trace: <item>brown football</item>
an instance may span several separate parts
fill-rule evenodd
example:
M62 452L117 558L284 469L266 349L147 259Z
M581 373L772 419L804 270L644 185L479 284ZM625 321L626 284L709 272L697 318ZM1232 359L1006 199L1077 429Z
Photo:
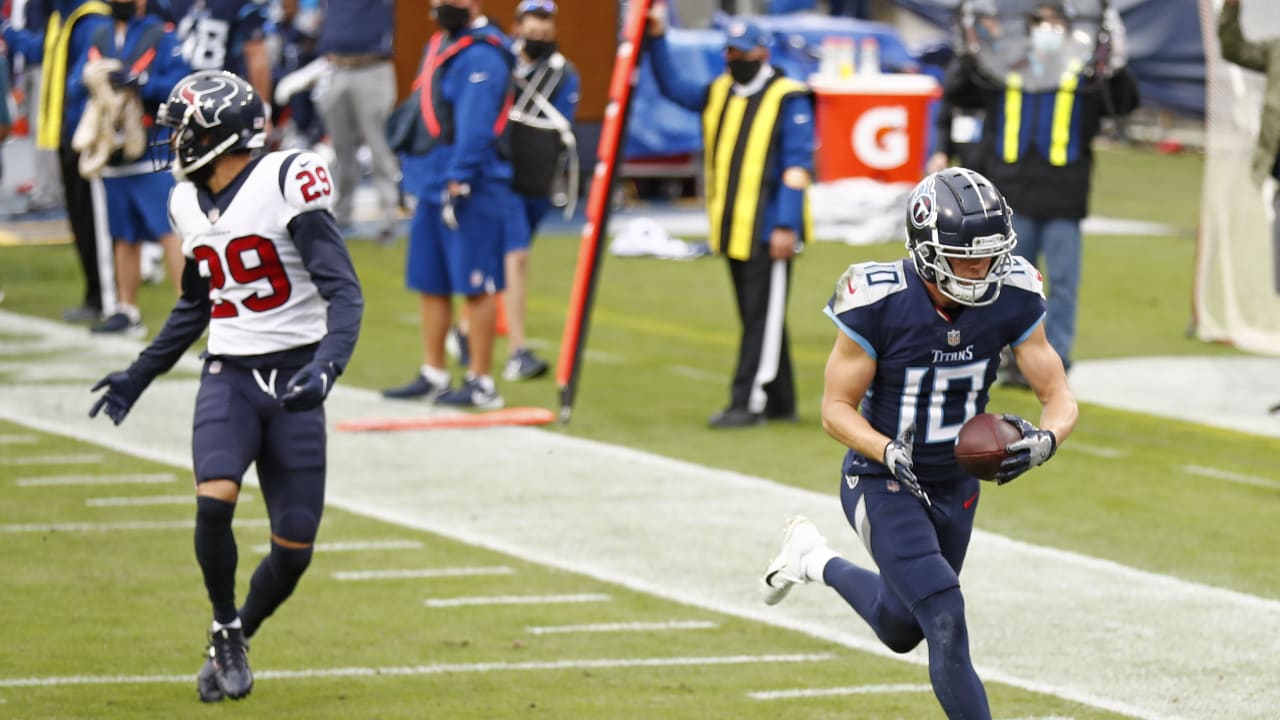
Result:
M1021 439L1021 434L1017 427L995 414L985 413L976 416L968 421L961 427L955 443L955 455L958 462L963 469L979 479L992 480L1000 469L1002 461L1009 456L1005 449L1007 445Z

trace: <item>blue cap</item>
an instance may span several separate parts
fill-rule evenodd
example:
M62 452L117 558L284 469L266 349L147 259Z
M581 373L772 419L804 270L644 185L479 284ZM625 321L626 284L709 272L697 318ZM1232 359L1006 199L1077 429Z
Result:
M726 30L726 49L730 48L747 52L759 47L769 48L772 44L772 36L764 31L756 24L748 20L740 18L732 18L728 24Z

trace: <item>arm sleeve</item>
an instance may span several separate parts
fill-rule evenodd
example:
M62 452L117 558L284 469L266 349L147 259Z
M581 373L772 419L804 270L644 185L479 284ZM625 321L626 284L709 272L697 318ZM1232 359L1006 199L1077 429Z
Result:
M967 56L952 63L948 68L943 81L944 101L954 107L969 109L979 109L983 107L984 101L983 94L975 79L977 70L975 61Z
M86 54L76 59L74 65L68 73L66 78L65 89L66 102L72 104L82 104L88 99L88 90L84 82L83 75L88 59Z
M44 40L45 36L44 31L34 31L26 29L21 30L6 28L3 33L5 41L13 52L22 54L29 65L42 65Z
M1267 54L1263 45L1245 40L1240 23L1240 5L1224 5L1218 22L1218 33L1224 59L1251 70L1266 72Z
M204 332L210 320L210 306L208 280L200 275L196 259L188 258L183 272L182 285L182 294L159 333L128 369L132 376L148 382L171 369L184 353Z
M700 112L704 109L707 98L707 87L703 84L690 82L684 79L684 73L676 66L671 54L666 35L660 37L650 38L647 43L651 65L652 74L662 95L669 100L691 111Z
M568 122L573 123L575 120L577 107L580 99L580 77L575 68L570 67L567 70L563 81L552 99L552 104L560 114L564 116Z
M948 158L955 157L955 144L952 137L952 122L954 113L950 103L943 99L938 104L934 121L935 143L934 152L943 152Z
M331 213L326 210L312 210L297 215L288 223L288 230L319 293L327 302L327 331L316 352L314 359L334 364L340 374L344 370L354 350L362 320L363 306L362 291L346 246Z
M1140 97L1138 85L1135 77L1128 67L1118 69L1107 81L1109 84L1108 91L1111 95L1115 114L1119 116L1124 116L1133 112L1140 105Z
M473 181L478 175L496 141L494 130L505 103L510 71L499 52L486 44L482 43L464 52L455 62L459 66L453 71L465 74L463 91L455 107L455 140L452 156L445 175L447 180L465 183Z
M1254 156L1252 171L1255 181L1260 182L1272 172L1280 147L1280 41L1272 41L1270 48L1272 54L1269 64L1256 152Z
M155 102L164 102L175 85L191 71L181 54L181 47L174 32L170 31L165 34L156 48L156 57L148 73L147 81L140 88L144 100Z
M785 99L780 109L781 116L779 119L782 125L780 156L782 169L798 168L813 174L815 140L814 111L812 96L807 94L796 94Z

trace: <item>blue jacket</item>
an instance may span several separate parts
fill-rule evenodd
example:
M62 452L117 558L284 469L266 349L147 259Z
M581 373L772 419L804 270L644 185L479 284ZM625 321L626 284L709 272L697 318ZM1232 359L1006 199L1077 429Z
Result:
M166 29L156 45L154 58L146 68L137 75L138 89L148 115L152 120L159 104L167 100L173 87L191 71L181 54L181 48L173 29ZM129 20L122 46L115 47L114 21L104 29L108 39L108 51L103 56L124 59L134 57L140 38L152 27L164 28L165 22L156 16L147 15ZM91 37L83 55L78 58L68 76L66 90L68 102L84 106L88 99L89 93L83 78L84 69L89 60L95 40ZM157 143L168 136L168 129L163 127L155 139ZM137 162L149 161L156 149L149 148L148 153Z
M777 161L765 170L763 187L773 188L765 203L763 218L765 232L761 233L760 243L769 244L771 229L782 226L796 229L792 221L780 226L779 209L779 191L782 187L782 175L787 168L801 168L813 175L815 136L813 99L803 96L792 96L783 101L779 111L777 135L780 146L776 155ZM650 38L649 47L655 79L664 97L700 115L708 102L709 85L701 82L690 82L674 63L665 37Z
M325 5L318 50L320 54L358 55L369 54L391 56L393 52L394 24L394 0L329 0Z
M449 181L469 184L478 195L493 186L509 185L512 174L510 162L500 156L496 127L504 127L514 58L507 38L494 26L486 24L465 30L459 35L493 35L501 41L501 49L485 41L478 41L449 60L435 77L443 100L452 105L454 133L453 144L438 143L424 155L421 163L412 163L423 170L415 178L406 178L406 190L420 198L431 200L438 199Z
M30 63L44 66L46 72L51 67L44 57L45 24L36 29L15 30L6 26L4 30L4 39L14 51L23 54ZM77 21L73 27L68 49L67 60L68 75L77 60L86 54L92 38L98 28L112 25L111 17L103 15L88 15ZM67 147L84 111L84 97L77 100L67 95L64 99L61 132L62 144ZM55 8L64 21L75 9L88 0L57 0Z

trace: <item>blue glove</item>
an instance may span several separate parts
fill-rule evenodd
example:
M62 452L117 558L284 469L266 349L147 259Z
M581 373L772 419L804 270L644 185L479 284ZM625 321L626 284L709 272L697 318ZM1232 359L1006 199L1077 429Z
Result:
M332 388L338 374L336 367L333 363L325 361L311 361L291 377L287 384L286 391L281 400L283 407L289 412L299 412L315 409L321 405Z
M121 424L132 407L149 383L134 377L127 370L109 374L92 387L91 392L96 392L105 387L108 391L97 399L89 411L89 415L92 419L105 407L106 414L117 426Z
M1001 469L996 475L997 484L1001 485L1011 481L1028 470L1046 462L1055 454L1057 446L1056 437L1052 431L1040 429L1028 421L1016 415L1004 414L1003 419L1017 427L1023 438L1006 446L1006 451L1013 454L1002 462Z
M922 488L912 468L912 446L915 432L913 427L909 427L886 446L884 453L884 464L898 481L929 507L931 502L927 494Z

